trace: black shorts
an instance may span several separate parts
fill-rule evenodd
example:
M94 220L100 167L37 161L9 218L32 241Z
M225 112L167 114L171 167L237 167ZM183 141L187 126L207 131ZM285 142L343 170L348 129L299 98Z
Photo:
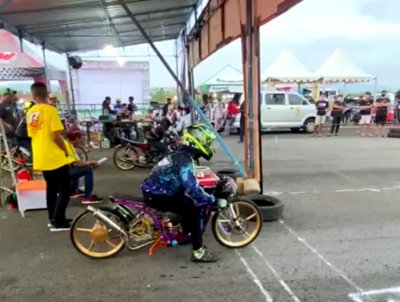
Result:
M387 116L385 115L377 115L375 118L375 123L378 125L385 125L387 121Z

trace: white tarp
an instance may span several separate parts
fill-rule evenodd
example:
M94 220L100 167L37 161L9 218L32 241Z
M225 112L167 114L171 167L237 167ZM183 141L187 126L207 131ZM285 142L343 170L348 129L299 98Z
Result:
M306 67L289 51L285 50L279 56L272 65L268 68L262 73L261 78L262 82L269 82L296 83L306 83L313 82L319 79L313 72Z
M355 65L348 57L345 53L340 50L335 50L327 60L317 70L315 74L321 77L325 83L335 83L337 82L352 83L369 82L375 80L375 76L373 76L365 72Z
M77 100L77 104L101 104L106 96L110 96L114 104L116 99L121 99L122 103L127 103L129 96L134 96L136 104L147 104L149 99L150 92L149 85L149 66L148 62L126 62L122 67L115 61L84 61L83 67L76 71L77 84L75 88Z

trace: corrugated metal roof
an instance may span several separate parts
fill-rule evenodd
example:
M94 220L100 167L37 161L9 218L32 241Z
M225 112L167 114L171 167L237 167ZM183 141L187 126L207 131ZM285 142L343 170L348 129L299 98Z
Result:
M0 6L0 20L13 27L15 33L20 30L45 42L47 48L53 48L59 51L68 52L102 49L106 44L112 44L116 47L147 43L125 12L117 0L43 0L39 1L25 0L14 0ZM177 37L190 16L198 0L123 0L154 41L168 40Z

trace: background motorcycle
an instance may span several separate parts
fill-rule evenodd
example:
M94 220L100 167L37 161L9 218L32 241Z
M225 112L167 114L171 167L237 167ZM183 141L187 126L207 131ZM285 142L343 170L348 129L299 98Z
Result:
M113 161L116 167L124 171L131 170L136 167L147 168L152 167L159 162L162 158L162 154L151 148L149 143L145 142L135 142L122 137L120 138L124 143L124 144L117 146L114 152L113 157ZM163 142L168 145L168 147L171 151L176 149L180 144L180 138L178 134L172 131L168 131Z
M79 215L73 222L70 233L70 238L74 247L85 256L98 259L110 257L116 254L126 246L131 250L137 250L143 247L151 245L147 255L152 255L157 249L168 246L177 246L181 242L189 239L183 233L178 216L170 213L162 213L149 207L142 198L136 197L132 200L110 198L113 206L101 206L97 208L88 206L86 211ZM235 182L230 177L223 177L213 193L218 201L215 205L203 208L203 232L210 217L211 219L211 230L216 240L222 245L229 248L241 248L253 242L260 233L262 226L262 219L260 211L255 204L250 201L235 197L237 189Z

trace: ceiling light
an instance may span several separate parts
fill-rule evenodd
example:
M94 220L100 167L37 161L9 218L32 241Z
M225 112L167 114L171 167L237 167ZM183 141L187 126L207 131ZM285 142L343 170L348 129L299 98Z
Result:
M104 50L105 54L108 54L109 55L113 53L114 52L114 48L113 45L109 44L105 46L103 50Z
M120 67L124 66L126 62L126 59L124 57L120 57L116 59L116 60Z

